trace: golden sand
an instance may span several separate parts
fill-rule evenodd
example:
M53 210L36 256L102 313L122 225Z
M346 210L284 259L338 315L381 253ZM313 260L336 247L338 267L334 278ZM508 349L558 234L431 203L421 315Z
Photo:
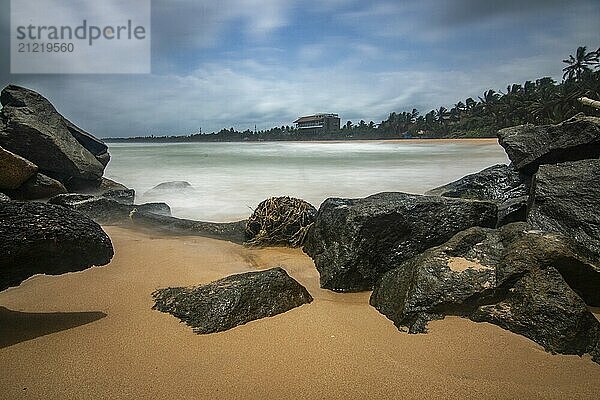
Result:
M491 325L453 317L431 323L429 335L410 335L398 331L392 323L368 305L369 293L339 294L319 289L317 273L311 260L298 250L280 248L253 250L229 243L205 238L162 236L107 226L117 252L113 261L107 266L55 277L35 276L18 287L0 293L0 359L0 398L7 399L373 399L381 398L414 399L531 399L598 399L600 394L600 367L587 357L550 355L534 342ZM311 292L316 301L275 317L258 320L222 333L199 335L170 315L151 310L151 291L161 287L205 283L230 274L281 265Z

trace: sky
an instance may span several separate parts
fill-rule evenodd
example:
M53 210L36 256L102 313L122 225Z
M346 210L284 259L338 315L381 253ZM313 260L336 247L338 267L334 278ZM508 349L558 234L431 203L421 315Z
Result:
M458 101L479 96L487 89L503 90L507 85L546 76L561 80L564 59L582 45L592 49L600 48L600 2L596 0L422 0L418 1L354 0L153 0L151 27L152 49L152 73L120 75L32 75L10 74L9 43L10 17L9 0L0 0L0 87L11 83L37 90L49 99L62 114L84 129L101 138L155 135L175 135L213 131L233 127L238 130L290 125L298 116L321 112L339 113L343 121L382 121L393 111L428 110L442 106L449 108Z

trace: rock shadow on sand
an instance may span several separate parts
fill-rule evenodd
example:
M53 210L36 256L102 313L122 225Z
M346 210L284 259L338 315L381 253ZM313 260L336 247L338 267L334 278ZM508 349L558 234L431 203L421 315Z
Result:
M108 316L105 313L96 311L82 312L31 313L15 311L0 306L0 348L4 348L39 337L69 329L84 325L98 320Z

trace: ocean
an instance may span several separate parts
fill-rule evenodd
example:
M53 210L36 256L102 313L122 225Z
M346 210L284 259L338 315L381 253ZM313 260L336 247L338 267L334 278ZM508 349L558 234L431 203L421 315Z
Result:
M303 142L213 143L109 143L109 150L112 158L104 175L136 190L136 202L163 201L170 205L174 216L199 220L224 222L247 218L261 201L269 197L287 195L304 199L317 207L327 197L362 197L385 191L400 191L418 194L495 164L509 162L506 154L495 140L405 140L399 141ZM166 181L186 181L193 185L191 189L153 194L145 194L148 190Z

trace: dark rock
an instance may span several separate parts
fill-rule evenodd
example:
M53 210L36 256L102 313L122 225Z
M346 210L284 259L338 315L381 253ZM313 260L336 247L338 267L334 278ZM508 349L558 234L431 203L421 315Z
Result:
M479 172L468 175L458 180L426 192L426 195L433 195L447 197L477 200L489 200L501 203L505 201L527 195L528 193L527 178L510 166L503 164L499 164L487 168Z
M135 211L130 214L130 220L137 225L155 230L159 230L168 233L188 235L193 235L229 241L236 243L241 244L245 241L245 234L246 220L234 222L221 223L197 221L166 216L154 213L136 212Z
M18 188L29 179L37 172L37 166L29 161L1 147L0 148L0 190L3 189L13 190Z
M507 200L503 202L498 205L498 222L497 226L502 226L511 223L518 222L522 222L527 220L527 209L529 202L529 196L522 196Z
M106 265L113 256L113 248L109 238L100 226L77 212L55 205L33 202L24 202L10 201L0 203L0 290L19 285L22 281L36 274L46 274L53 275L82 270L94 265Z
M524 125L503 129L498 132L499 142L516 168L530 175L534 174L539 166L543 164L554 164L560 162L596 158L600 157L600 118L579 115L556 125L535 126L531 125Z
M36 164L43 173L62 182L66 186L77 185L85 181L97 181L102 177L104 166L86 149L74 138L64 117L60 115L48 100L34 91L9 84L2 92L0 98L3 107L0 113L1 126L0 133L0 145L6 149L19 155Z
M569 354L582 354L580 346L573 343L569 336L581 338L590 334L590 341L585 343L583 353L590 352L600 326L574 289L593 304L600 299L597 288L600 281L600 269L576 253L576 246L566 237L556 234L533 231L523 222L492 229L474 227L459 233L443 245L428 250L383 275L373 292L369 303L392 320L398 328L408 327L410 333L425 332L428 321L442 318L446 315L456 315L496 323L504 328L526 336L545 346L548 350ZM536 288L537 292L522 295L522 287ZM522 328L528 321L535 321L536 328L529 326L529 331ZM552 348L546 347L549 342L555 343ZM515 308L515 315L510 313L511 308ZM505 312L502 322L501 310ZM546 313L539 311L547 307Z
M135 198L135 190L131 189L115 189L111 190L108 190L101 194L101 197L113 200L124 204L133 205Z
M118 190L130 190L126 186L120 183L114 181L110 179L104 177L99 180L95 181L89 181L77 190L78 193L95 195L99 196L109 191Z
M48 177L40 173L34 175L16 190L6 191L6 192L11 198L19 200L26 200L47 199L59 194L65 193L68 191L62 183L54 179Z
M67 193L65 194L61 194L54 196L48 200L48 203L63 206L71 209L74 205L83 201L92 199L95 197L92 195L72 193Z
M11 198L5 194L4 193L0 193L0 202L3 201L11 201Z
M139 205L135 206L135 211L141 213L146 214L148 213L171 217L171 209L168 204L160 202L156 202L154 203L146 203Z
M554 165L547 165L541 166L534 179L533 190L533 202L530 208L528 220L531 225L542 230L559 232L576 240L593 259L600 260L600 215L598 211L600 207L600 160L584 160L575 162L567 162Z
M495 201L498 205L498 226L504 225L508 223L526 220L527 203L529 188L529 178L520 173L510 166L499 164L483 170L477 173L468 175L458 180L426 192L426 195L432 195L455 198Z
M164 203L148 203L140 205L128 205L106 198L83 194L62 194L48 200L49 203L59 205L79 211L100 224L133 224L143 228L158 230L169 233L201 236L230 241L241 244L245 239L245 232L246 220L228 223L218 223L198 221L170 217L170 207Z
M104 142L78 127L68 120L64 119L67 128L73 137L101 163L105 168L110 160L110 156L108 152L108 146Z
M159 289L152 294L155 301L154 309L174 315L193 329L197 334L205 334L225 331L251 321L280 314L307 303L311 303L313 299L306 289L291 277L282 268L273 268L265 271L243 273L227 277L202 286L188 288L182 287Z
M102 192L110 190L124 190L128 189L126 186L120 183L114 181L110 179L103 177L98 188Z
M596 347L600 338L600 324L580 297L570 289L560 274L553 268L535 268L519 279L502 301L494 304L481 306L472 314L471 319L478 322L488 322L524 336L543 346L545 350L553 353L582 355L586 353L592 354L596 362L600 363L600 354L596 353Z
M497 207L493 202L474 201L431 196L421 196L402 193L381 193L362 199L328 199L321 205L315 222L309 233L303 250L313 259L320 274L321 287L337 291L353 291L370 290L379 277L385 272L398 266L401 262L414 256L431 247L442 244L458 232L473 226L495 227L497 217Z
M316 208L306 201L299 199L286 196L284 197L272 197L260 203L254 211L247 223L246 228L247 244L257 246L276 246L281 245L295 247L302 246L306 237L307 232L314 222L316 217L317 212Z
M120 224L129 220L129 216L135 206L121 203L111 199L100 197L95 197L90 195L74 194L65 196L61 196L49 199L48 202L52 204L58 204L65 207L73 209L85 215L100 224Z
M486 292L497 288L495 267L501 258L502 244L500 234L492 229L473 227L457 234L444 244L428 250L404 262L400 266L385 273L375 286L369 303L393 321L398 328L405 326L409 328L409 333L419 333L426 332L426 325L429 320L443 318L444 315L468 315L474 308L479 298Z

